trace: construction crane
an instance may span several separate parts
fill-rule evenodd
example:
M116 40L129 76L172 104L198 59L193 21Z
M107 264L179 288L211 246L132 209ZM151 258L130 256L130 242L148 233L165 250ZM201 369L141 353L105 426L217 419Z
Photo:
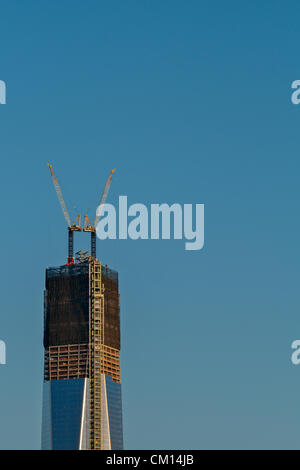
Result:
M79 213L72 225L69 214L65 203L63 197L61 189L57 178L55 174L52 166L48 162L48 166L50 170L53 183L55 190L63 212L63 214L68 225L68 258L67 265L74 264L73 245L73 232L82 230L80 223L81 221L81 217Z
M106 181L105 185L100 201L99 205L96 212L96 216L94 222L94 224L92 225L87 215L88 214L85 214L84 219L84 224L83 231L86 232L90 232L91 234L91 256L95 258L96 258L96 233L97 225L100 219L101 215L101 210L107 198L108 193L110 188L112 176L116 169L112 169L110 173L108 180Z

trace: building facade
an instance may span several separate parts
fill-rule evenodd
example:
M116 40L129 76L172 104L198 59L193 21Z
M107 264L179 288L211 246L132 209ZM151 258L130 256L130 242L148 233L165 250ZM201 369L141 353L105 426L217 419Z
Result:
M56 268L46 268L46 284L44 300L44 373L43 396L42 438L42 449L111 450L123 449L123 438L120 357L120 318L118 280L118 274L90 256L81 262Z

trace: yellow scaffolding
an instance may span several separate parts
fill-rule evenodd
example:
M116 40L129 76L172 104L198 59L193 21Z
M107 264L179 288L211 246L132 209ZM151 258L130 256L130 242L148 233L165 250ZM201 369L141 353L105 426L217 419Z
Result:
M104 291L101 279L101 263L94 258L90 258L89 263L89 349L89 361L90 397L89 401L90 405L90 449L95 450L102 450L102 419L101 392L101 352L104 341Z

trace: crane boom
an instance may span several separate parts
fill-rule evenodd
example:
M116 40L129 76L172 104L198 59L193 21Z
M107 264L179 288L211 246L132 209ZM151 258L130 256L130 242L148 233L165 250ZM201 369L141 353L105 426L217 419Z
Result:
M61 189L57 178L55 174L52 166L48 163L54 187L60 204L66 221L68 225L68 256L67 265L74 264L73 249L73 235L74 231L78 231L91 232L91 257L96 259L96 228L101 216L101 211L102 207L105 203L110 188L112 176L116 169L111 170L110 174L107 180L100 200L99 207L97 208L95 220L93 226L91 223L87 215L85 215L84 220L84 225L85 226L81 227L81 217L79 213L72 225L69 214L65 203L63 197Z
M71 227L71 222L69 214L64 201L61 189L56 176L55 175L52 165L51 166L48 162L48 166L50 170L53 183L56 193L62 209L65 219L68 225L68 227Z
M97 209L96 216L94 223L94 229L96 230L98 222L99 222L101 214L101 209L103 205L104 205L110 188L112 176L115 171L115 169L111 170L109 177L105 184L104 191L103 191L99 205Z

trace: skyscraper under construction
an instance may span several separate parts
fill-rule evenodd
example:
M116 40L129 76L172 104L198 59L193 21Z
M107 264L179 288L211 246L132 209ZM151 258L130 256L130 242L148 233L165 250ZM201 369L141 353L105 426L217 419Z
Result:
M87 252L80 252L75 262L73 258L73 244L69 226L69 253L67 265L46 268L46 280L44 300L44 370L42 436L42 449L114 450L123 449L122 411L120 359L120 318L118 280L118 273L101 264L95 256L88 256ZM96 245L92 236L92 247Z

